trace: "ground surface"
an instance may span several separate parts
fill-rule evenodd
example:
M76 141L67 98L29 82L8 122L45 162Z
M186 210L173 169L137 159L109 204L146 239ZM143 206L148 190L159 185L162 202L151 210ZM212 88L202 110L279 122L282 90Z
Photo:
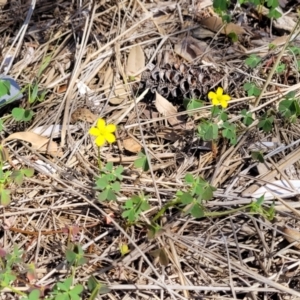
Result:
M14 78L24 90L22 100L0 107L0 116L4 124L0 135L7 157L3 170L34 169L34 177L26 178L20 187L12 183L7 187L11 192L11 202L1 209L1 246L5 253L12 253L14 244L23 251L22 262L15 265L13 271L17 278L11 285L17 290L28 292L34 287L47 287L50 291L54 284L65 279L75 272L73 283L84 285L83 299L90 299L86 283L92 275L111 290L97 298L105 299L300 299L299 267L300 253L296 243L291 244L284 238L287 228L297 228L299 221L297 190L299 174L299 121L289 122L278 111L278 103L292 90L299 97L298 53L289 51L290 46L299 47L297 38L287 45L289 35L294 29L298 18L295 1L281 3L284 17L275 22L252 6L230 6L229 10L237 39L235 43L218 22L210 1L94 1L38 1L30 10L30 2L21 0L8 2L1 10L1 70ZM121 189L116 193L117 201L98 201L99 191L95 190L95 178L99 175L98 150L88 132L98 117L117 125L117 142L100 148L102 165L111 162L124 167ZM217 189L212 200L202 203L206 218L196 218L181 212L180 207L169 208L157 222L162 230L151 239L147 234L147 228L160 208L174 199L176 192L185 188L186 173L203 178ZM232 145L226 138L219 138L212 143L197 137L197 126L209 118L211 105L207 96L209 91L215 91L220 86L232 98L227 109L230 122L237 126L237 143ZM287 195L266 197L261 211L251 212L243 207L263 194L254 194L260 186L278 179L296 180L284 189ZM140 192L147 196L150 208L141 214L137 222L129 226L122 216L124 202ZM71 244L77 243L83 250L88 261L71 270L65 255ZM18 123L10 114L15 107L33 110L32 121ZM183 104L185 97L203 99L206 105L189 114ZM144 171L134 165L142 148L150 159L150 170ZM47 92L42 102L29 103L29 84L38 86L39 94ZM264 89L259 101L244 90L244 84L253 81L260 90ZM266 132L257 126L264 113L273 117L271 128ZM243 108L253 113L254 123L248 127L242 122L240 112ZM258 66L251 68L244 62L253 53L262 59ZM270 74L278 56L285 69ZM15 299L16 294L5 288L1 299ZM260 151L265 158L264 163L257 161L250 154ZM29 263L36 270L31 278L25 271ZM266 214L273 203L275 217L268 219ZM121 256L120 245L128 245L130 252ZM31 18L26 28L24 21L31 11ZM24 135L25 131L35 132L38 136Z

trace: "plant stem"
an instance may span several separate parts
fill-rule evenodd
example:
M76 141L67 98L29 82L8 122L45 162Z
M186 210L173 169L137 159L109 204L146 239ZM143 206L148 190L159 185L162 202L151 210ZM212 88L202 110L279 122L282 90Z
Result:
M169 208L176 205L177 204L181 203L181 200L177 199L174 200L164 205L158 212L154 217L152 220L154 222L162 216L168 208Z
M247 205L234 209L229 210L221 212L205 212L205 217L219 217L228 215L232 214L236 212L239 212L246 209L251 207L253 205L251 204L247 204Z
M101 158L100 153L100 147L98 147L98 165L100 172L102 168Z

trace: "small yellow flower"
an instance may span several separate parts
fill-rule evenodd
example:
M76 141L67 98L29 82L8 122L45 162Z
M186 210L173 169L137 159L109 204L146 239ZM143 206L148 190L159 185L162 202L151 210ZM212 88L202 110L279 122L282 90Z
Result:
M213 102L211 103L215 106L221 105L224 109L225 108L228 106L228 101L231 99L229 95L225 94L223 96L223 89L220 87L219 86L216 92L216 93L211 91L211 92L208 93L208 98Z
M116 141L116 138L114 134L113 134L116 130L116 125L112 124L110 124L106 125L105 120L101 119L98 119L96 126L97 127L93 127L89 130L89 134L96 137L95 142L95 143L98 147L102 147L106 142L110 143L110 144Z
M130 250L127 244L120 244L119 249L122 256L123 256L130 252Z

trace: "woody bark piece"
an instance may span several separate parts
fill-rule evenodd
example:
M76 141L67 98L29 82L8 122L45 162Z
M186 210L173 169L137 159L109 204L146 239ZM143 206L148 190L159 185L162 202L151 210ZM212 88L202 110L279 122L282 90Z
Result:
M292 165L300 159L300 148L292 152L278 162L278 169L282 171ZM252 197L252 194L261 186L257 184L252 185L242 192L242 196L245 197ZM274 170L270 171L264 175L258 178L266 181L270 181L275 179L275 177L279 175L277 170Z

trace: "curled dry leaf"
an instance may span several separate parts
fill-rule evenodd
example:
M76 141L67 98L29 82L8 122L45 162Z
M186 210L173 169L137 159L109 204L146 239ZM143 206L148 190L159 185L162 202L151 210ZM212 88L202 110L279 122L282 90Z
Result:
M214 32L218 32L222 27L224 25L221 18L216 16L212 16L204 19L200 21L200 24L204 26L208 29ZM233 32L234 33L237 35L239 35L246 34L245 30L240 26L236 24L232 23L227 23L221 31L220 33L227 35L228 35Z
M300 236L300 232L298 230L290 228L285 227L283 230L285 236L284 236L286 240L290 243L294 243L295 241L299 241L299 242L294 245L295 248L300 249Z
M133 139L132 138L128 138L124 140L123 141L123 145L126 150L131 152L133 153L137 153L141 151L141 145Z
M56 142L52 141L47 138L32 132L17 132L12 134L5 139L4 139L2 143L3 145L6 141L15 140L20 140L25 141L31 144L33 149L34 149L41 153L46 153L55 156L61 157L63 154L58 148L58 146Z
M282 35L284 36L280 36L274 39L270 44L272 45L279 46L284 45L287 41L289 37L288 35Z
M84 108L80 108L78 109L72 113L71 118L71 122L74 123L79 120L82 121L84 121L90 123L94 123L97 119L98 117L89 110L90 109Z
M175 44L174 51L183 58L187 60L188 62L192 62L194 60L198 57L203 56L202 59L207 61L208 62L212 61L211 60L211 59L208 54L207 55L209 49L208 45L204 42L196 39L190 36L186 38L185 38L179 43Z
M137 45L131 48L131 49L128 57L126 69L126 73L127 77L134 77L134 81L135 80L141 81L141 73L143 69L145 66L145 56L143 50L140 45Z
M114 79L113 69L109 66L105 73L104 77L104 81L105 93L106 97L109 98L109 102L116 105L122 103L126 98L127 100L127 92L122 81Z
M175 106L174 106L167 100L158 93L156 91L156 97L155 106L159 113L160 113L164 116L168 116L175 115L177 112L177 110ZM175 116L171 117L168 117L167 119L168 123L174 127L182 128L184 126L182 125L183 121L179 116Z
M213 38L215 35L215 33L210 30L207 29L201 26L197 28L196 27L193 31L192 29L192 34L194 38L200 39L209 38Z

